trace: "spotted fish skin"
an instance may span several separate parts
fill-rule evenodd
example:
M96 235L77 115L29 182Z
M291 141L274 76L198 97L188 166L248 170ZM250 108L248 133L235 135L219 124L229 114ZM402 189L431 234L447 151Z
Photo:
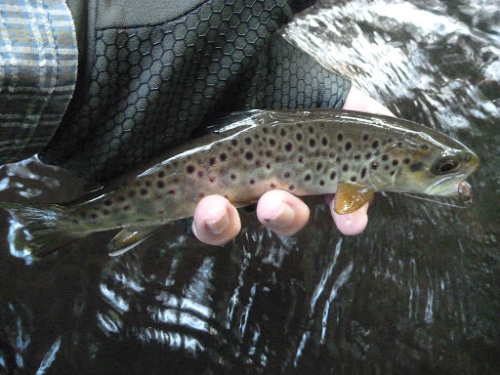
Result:
M125 227L158 226L173 220L192 216L198 202L205 196L216 194L224 196L237 207L253 203L265 192L272 189L282 189L299 196L332 193L341 185L348 185L362 190L411 192L441 195L457 195L459 183L478 167L478 157L464 145L440 133L411 122L390 117L349 111L319 109L315 110L269 111L250 111L233 115L224 120L227 125L218 126L209 133L171 151L139 170L112 181L102 190L78 201L50 207L45 205L45 210L57 211L57 230L83 235L93 232Z

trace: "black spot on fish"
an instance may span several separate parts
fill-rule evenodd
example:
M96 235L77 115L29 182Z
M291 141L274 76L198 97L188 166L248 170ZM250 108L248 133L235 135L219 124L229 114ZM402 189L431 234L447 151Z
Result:
M171 195L175 195L176 194L176 190L172 189L170 190L169 191L170 196Z
M216 162L216 159L213 157L209 159L209 165L213 166Z
M369 134L364 134L362 139L364 140L362 141L368 141L369 139Z
M101 212L105 215L109 215L110 213L110 211L106 209L105 209Z
M271 182L270 187L274 189L275 187L276 189L276 184L272 183Z
M382 156L382 160L385 161L386 161L390 158L389 157L387 154L383 154Z
M130 211L132 209L131 205L125 205L124 208L125 211Z
M398 148L403 148L403 142L398 142L397 145Z
M306 181L310 181L311 179L311 175L309 174L307 174L304 179Z
M301 122L299 122L295 125L297 125L297 127L301 128L303 125Z
M407 165L408 164L409 164L411 160L409 159L411 158L405 158L403 161L403 163Z
M290 185L288 188L288 190L293 191L295 189L294 185Z
M209 177L209 181L212 183L214 183L216 179L214 178L216 177Z
M265 126L262 130L264 134L268 134L268 128L266 127Z
M378 162L374 162L371 164L371 168L374 170L375 170L379 167L379 163Z
M237 178L237 175L233 173L233 174L230 175L230 178L234 180Z
M104 199L104 205L109 206L113 205L112 204L112 202L109 198L105 198L107 199Z
M284 178L289 178L290 177L290 173L288 172L287 171L284 175Z
M342 168L343 171L345 172L349 170L349 168L348 164L344 164Z
M303 163L304 161L303 157L299 157L298 160L299 163Z
M330 179L333 180L336 178L336 172L332 172L330 176Z
M314 128L311 126L309 126L308 129L309 133L313 134L314 132Z
M200 170L199 172L198 170L198 177L201 178L204 176L204 172Z
M391 171L390 174L392 177L395 173L395 171Z
M250 161L251 160L254 158L254 154L251 152L249 151L245 153L245 158Z
M296 137L297 141L302 141L303 137L302 133L296 133Z
M423 144L419 147L423 150L428 150L429 148L429 146L425 144Z
M324 180L320 180L319 184L322 186L326 185L325 184Z
M258 133L257 132L254 136L255 139L259 139L259 137L260 137Z
M342 159L339 155L336 159L336 163L340 163L342 160Z
M164 181L157 181L157 187L161 189L165 187L165 185Z
M285 146L285 150L289 152L291 151L293 147L291 142L288 142Z
M275 139L271 138L269 139L269 143L273 148L276 144L276 143Z
M265 157L272 157L272 152L270 151L266 151L265 155L267 156Z
M135 197L136 193L134 190L130 190L132 191L129 191L128 196L131 198Z
M143 196L144 196L148 194L148 190L143 188L143 189L140 190L140 194Z
M280 134L282 136L286 136L287 133L285 129L281 129Z
M117 202L124 202L125 201L125 197L123 196L121 196L117 198Z
M315 139L311 138L309 141L309 146L311 147L315 147L316 143Z
M410 171L415 172L423 170L424 166L425 165L421 162L417 162L410 165Z
M188 165L186 168L187 173L191 173L190 174L194 172L195 171L195 167L192 165Z
M238 144L238 140L237 139L233 139L231 143L232 143L233 146L237 146Z
M253 179L251 179L250 182L251 185L255 184L255 180Z
M369 152L365 154L365 159L368 160L372 157L372 153Z
M147 180L145 182L145 186L147 187L151 187L152 184L151 181Z
M372 144L372 148L376 149L377 147L378 149L379 143L378 141L377 141L373 141Z
M346 142L345 146L345 150L348 151L350 151L352 147L352 143L350 142Z
M251 145L252 141L253 140L249 137L247 137L245 138L245 142L247 145Z
M336 157L336 154L334 152L330 152L328 156L330 157L328 158L332 158L332 159Z
M392 165L394 166L397 166L399 163L400 162L396 159L392 161Z
M351 182L356 182L356 178L357 177L353 176L350 178Z
M339 133L337 136L337 140L340 142L342 142L344 137L342 133Z
M255 162L255 166L257 167L261 167L262 166L262 162L260 160L256 160Z
M158 178L159 178L161 179L165 177L165 172L163 171L159 171L158 174Z
M356 160L360 160L361 159L361 155L357 154L354 156L355 161Z
M266 164L266 168L269 169L271 169L271 164L267 163L269 164Z
M328 138L326 137L322 137L321 142L323 146L327 146L328 144Z
M323 164L321 162L317 164L316 169L318 171L319 171L323 168Z
M361 178L363 179L366 175L367 169L365 168L363 168L361 172Z
M220 160L224 162L225 161L227 160L227 155L225 153L221 153L219 156Z

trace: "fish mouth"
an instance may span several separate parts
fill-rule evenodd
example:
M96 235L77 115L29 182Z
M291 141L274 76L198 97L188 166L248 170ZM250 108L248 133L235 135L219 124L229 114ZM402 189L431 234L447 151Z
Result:
M440 180L431 185L425 190L425 194L431 195L442 196L463 196L460 192L461 188L463 189L465 183L469 192L470 190L470 186L467 182L463 181L466 176L464 173L459 175L451 176Z

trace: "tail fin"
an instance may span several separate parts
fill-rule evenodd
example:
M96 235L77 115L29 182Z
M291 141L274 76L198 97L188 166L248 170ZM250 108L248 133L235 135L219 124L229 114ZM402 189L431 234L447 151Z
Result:
M4 208L11 214L10 227L8 238L11 254L18 256L31 256L35 258L40 258L46 256L78 238L82 238L83 234L70 230L64 217L65 207L56 204L38 205L26 205L14 203L0 203L0 207Z

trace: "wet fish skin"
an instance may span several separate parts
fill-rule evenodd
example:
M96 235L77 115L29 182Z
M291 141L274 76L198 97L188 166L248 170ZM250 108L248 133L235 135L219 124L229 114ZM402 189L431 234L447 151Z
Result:
M265 192L272 189L284 189L298 196L331 193L339 190L339 196L355 196L371 191L385 191L419 193L434 195L458 195L459 184L478 167L478 157L463 144L433 130L408 121L385 116L349 111L319 109L315 110L267 111L250 111L233 115L225 119L227 125L215 128L209 133L167 153L147 166L115 180L99 192L65 204L39 207L5 207L29 228L43 216L53 218L52 229L71 237L81 237L93 232L128 227L127 237L132 243L143 238L146 234L170 221L191 216L200 199L211 194L223 195L236 206L243 206L254 202ZM29 245L33 251L43 253L50 242L41 240L42 235L50 237L50 231L34 230L39 235ZM346 189L349 194L340 194Z

